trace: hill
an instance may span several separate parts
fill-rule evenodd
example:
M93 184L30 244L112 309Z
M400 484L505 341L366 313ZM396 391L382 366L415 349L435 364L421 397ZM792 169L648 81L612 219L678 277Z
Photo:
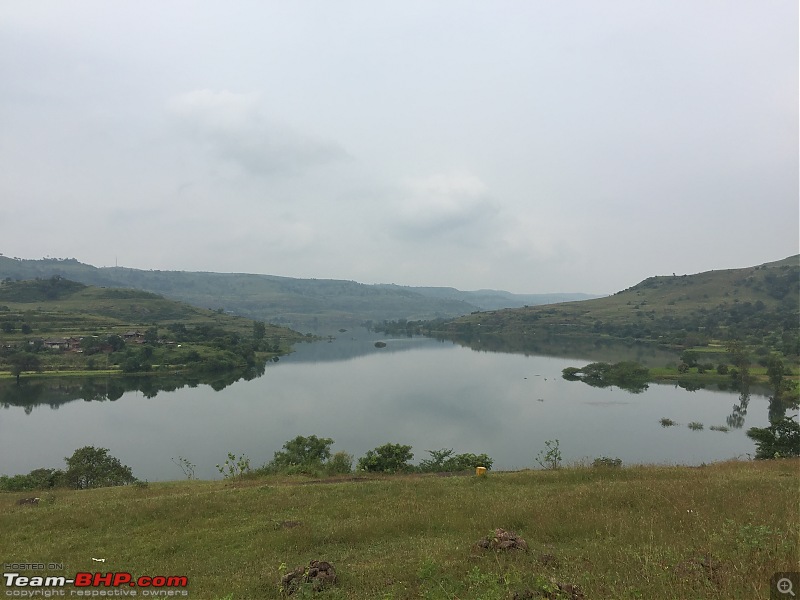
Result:
M252 368L267 359L289 351L292 344L307 338L296 331L196 307L141 290L95 287L57 277L46 279L0 282L0 370L13 371L14 361L21 357L29 359L25 371L92 371L136 373L158 370L174 374L178 371L226 371L238 368Z
M341 327L350 327L371 321L450 318L481 310L539 304L556 300L577 299L583 295L520 295L499 291L462 292L453 288L420 288L391 285L369 285L350 281L326 279L301 279L269 275L172 271L148 271L119 267L98 268L72 259L23 260L0 256L0 279L29 279L59 276L89 285L141 289L197 306L224 311L254 319L287 326L297 330L329 333Z
M612 296L575 302L476 313L453 320L438 327L438 333L467 340L482 336L499 336L507 338L529 338L540 333L585 334L654 341L681 346L705 345L714 340L740 339L793 356L798 355L798 331L800 299L800 256L793 256L783 260L747 268L713 271L690 275L675 275L651 277Z

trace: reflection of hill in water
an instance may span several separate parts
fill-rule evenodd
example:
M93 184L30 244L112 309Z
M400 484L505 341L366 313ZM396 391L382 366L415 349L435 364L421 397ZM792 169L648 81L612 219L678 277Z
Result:
M372 354L381 354L398 352L434 346L438 344L436 340L419 336L411 337L394 337L372 332L362 328L339 333L329 340L298 344L295 345L291 354L280 358L280 364L287 363L327 362L344 361ZM375 343L380 341L385 342L386 346L382 348L375 347ZM452 342L445 342L448 346Z
M457 343L475 350L484 351L572 358L579 360L609 362L634 361L648 367L662 367L669 364L676 364L680 361L677 353L650 343L616 340L594 336L572 336L554 335L545 333L534 336L510 336L476 335L469 337L458 337L454 338Z
M347 331L327 340L295 345L293 354L281 358L281 363L342 361L376 353L388 353L456 344L478 351L572 358L576 360L612 362L634 361L648 367L662 367L666 365L677 365L679 358L677 352L662 348L650 343L606 339L590 336L577 336L549 335L517 337L507 336L475 335L470 338L439 339L420 336L408 337L393 337L389 334L375 333L362 328ZM383 348L375 348L376 341L384 341L387 345Z
M72 378L22 379L19 386L12 380L0 382L0 407L7 409L13 407L22 407L28 415L34 408L46 406L56 410L62 405L76 400L93 401L117 401L125 392L136 391L149 398L155 397L159 392L168 392L187 387L193 388L202 385L208 385L218 391L242 379L249 380L264 374L264 368L247 371L237 371L219 374L199 374L172 376L128 376L101 378Z

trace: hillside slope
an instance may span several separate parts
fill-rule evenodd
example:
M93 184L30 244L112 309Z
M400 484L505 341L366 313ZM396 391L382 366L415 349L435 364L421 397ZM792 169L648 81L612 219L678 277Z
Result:
M57 277L46 279L0 282L0 371L11 371L16 359L25 356L27 367L21 371L92 371L139 373L158 370L171 373L190 371L221 372L255 367L267 360L289 351L292 344L309 338L293 330L195 307L140 290L94 287Z
M712 271L692 275L651 277L632 287L608 297L575 302L477 313L454 320L441 326L441 333L467 338L478 335L513 336L531 336L539 332L603 334L621 338L645 339L690 346L706 343L711 339L747 338L796 356L800 295L800 256L793 256L783 260L749 268Z
M302 279L256 274L167 271L148 271L119 267L98 268L72 259L21 260L0 256L0 279L29 279L59 276L90 285L131 288L149 291L196 306L225 311L250 318L287 326L297 330L328 333L340 327L351 327L367 321L381 322L385 320L451 318L482 309L519 306L577 298L581 295L519 295L497 291L463 292L450 288L418 288L393 285L368 285L352 281L323 279Z

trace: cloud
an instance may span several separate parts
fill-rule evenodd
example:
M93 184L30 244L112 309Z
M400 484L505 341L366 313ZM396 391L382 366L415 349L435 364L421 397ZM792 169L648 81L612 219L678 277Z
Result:
M496 215L498 209L490 199L488 187L476 176L465 172L455 172L435 175L410 180L405 183L403 191L392 215L395 231L402 237L427 238L457 235L477 224L485 227Z
M210 153L254 175L293 174L315 167L349 158L347 152L336 143L318 139L265 117L263 113L260 95L255 93L240 93L203 89L181 94L170 99L167 106L170 114L176 119L185 135L194 142L198 142Z

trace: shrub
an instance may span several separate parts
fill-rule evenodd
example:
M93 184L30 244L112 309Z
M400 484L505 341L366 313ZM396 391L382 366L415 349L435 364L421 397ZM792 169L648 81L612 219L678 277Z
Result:
M354 459L352 455L342 451L341 451L334 454L330 460L325 464L326 471L330 474L348 474L352 472L352 466Z
M536 458L537 463L544 469L557 469L561 467L562 456L559 447L559 439L545 441L546 450L540 451Z
M217 463L216 467L220 473L225 478L240 478L245 474L250 472L250 459L245 455L241 455L238 459L235 454L228 452L226 461L221 465Z
M602 456L604 457L595 458L592 464L593 467L598 468L618 468L622 466L622 460L619 458L613 458Z
M696 422L691 422L687 425L691 430L695 430L695 431L699 430L703 430L704 426L702 423Z
M452 449L443 449L439 450L427 450L432 458L421 460L418 470L422 472L457 472L474 469L479 466L483 466L489 471L494 462L487 454L481 454L477 455L469 453L454 455Z
M660 423L662 427L667 427L676 426L677 424L676 422L671 419L667 418L660 418Z
M75 451L71 457L65 459L68 468L64 477L70 486L79 489L114 486L130 484L136 481L130 467L124 465L116 458L108 454L109 450L105 448L96 448L92 446L85 446Z
M765 428L750 428L746 435L756 442L756 459L767 459L800 456L800 426L794 417L784 417Z
M318 438L315 434L308 437L298 436L291 440L284 443L282 451L275 452L274 457L270 464L276 471L295 465L313 465L320 466L331 457L331 448L335 440L328 438Z
M62 470L43 468L32 470L28 475L0 476L0 491L7 491L12 492L48 489L65 485L65 474Z
M409 471L413 467L408 463L413 457L411 450L411 446L389 443L369 451L364 456L358 460L358 470L372 472L392 472Z

